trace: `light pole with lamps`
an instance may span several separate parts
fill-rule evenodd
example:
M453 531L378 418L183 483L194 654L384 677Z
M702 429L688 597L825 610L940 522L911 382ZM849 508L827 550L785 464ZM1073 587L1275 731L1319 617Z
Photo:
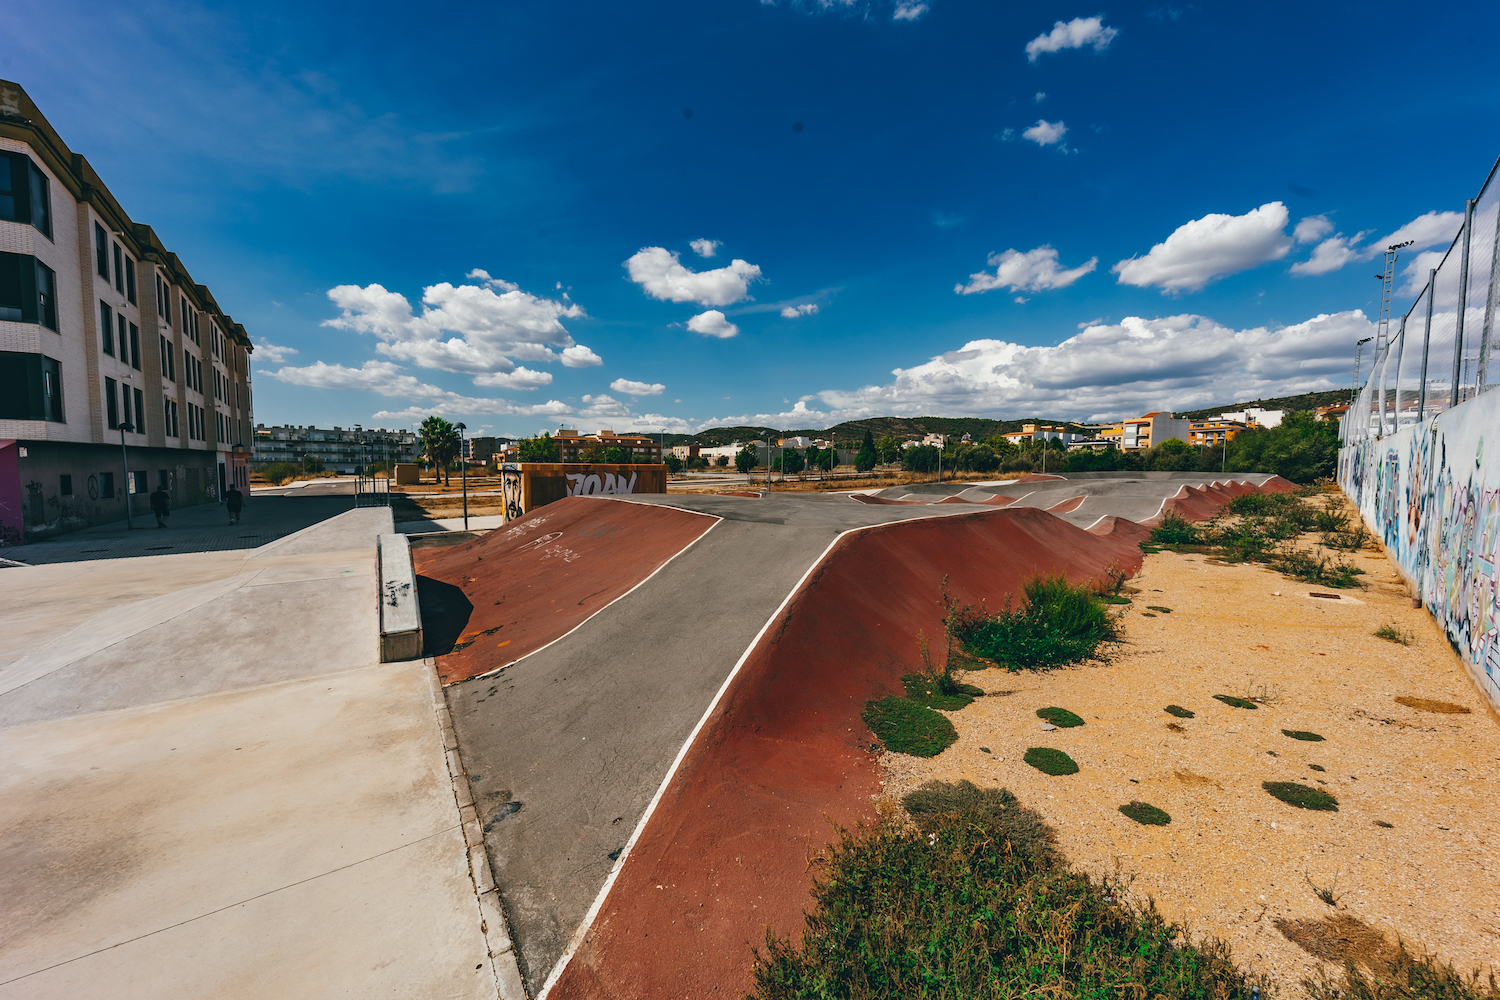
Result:
M134 432L135 428L127 419L119 424L121 447L124 496L127 519L127 530L133 530L133 521L131 511L130 475L126 450L125 435L127 431ZM121 381L122 391L127 408L130 402L130 385L128 376L123 376ZM137 414L137 420L141 415Z
M467 466L467 459L465 455L464 440L465 423L460 422L455 425L460 434L460 451L459 456L461 463L461 478L463 497L463 512L464 530L468 531L467 486L466 482Z

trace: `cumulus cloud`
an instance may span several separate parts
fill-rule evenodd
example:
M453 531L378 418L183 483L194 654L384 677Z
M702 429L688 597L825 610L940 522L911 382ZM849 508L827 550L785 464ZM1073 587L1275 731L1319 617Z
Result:
M1045 92L1040 91L1035 93L1034 98L1034 103L1041 103L1047 96Z
M560 356L564 367L578 368L603 365L603 359L588 347L581 345L574 345L564 349Z
M1290 217L1285 205L1279 201L1266 204L1241 216L1211 214L1183 225L1144 256L1120 261L1111 270L1118 275L1118 283L1144 287L1159 286L1165 292L1198 291L1215 278L1245 270L1286 256L1293 242L1284 232Z
M515 372L516 361L549 362L561 359L569 365L568 357L597 356L576 344L560 320L586 315L577 304L532 295L477 268L469 274L484 284L456 286L445 281L423 289L421 314L416 314L406 296L377 284L336 286L326 294L341 311L340 317L324 321L325 326L375 335L379 353L423 367L485 376Z
M1317 241L1334 229L1333 224L1324 214L1302 218L1294 229L1293 236L1298 245Z
M794 319L806 315L816 314L819 310L819 306L814 303L805 303L797 305L788 305L780 310L781 317L788 319Z
M1034 142L1043 147L1062 142L1068 130L1063 121L1052 123L1040 118L1035 125L1024 130L1021 134L1023 138Z
M1398 290L1398 294L1413 296L1420 294L1428 282L1431 270L1437 268L1445 256L1446 250L1428 250L1414 255L1397 266L1405 280Z
M1023 253L1013 249L988 255L987 263L996 269L994 274L983 271L971 274L969 284L955 284L954 292L965 295L985 292L1004 287L1013 292L1050 290L1067 287L1096 268L1098 257L1093 257L1075 269L1060 268L1058 252L1048 244Z
M1320 242L1309 259L1295 263L1289 269L1291 273L1305 275L1321 275L1341 268L1346 264L1366 255L1354 247L1366 233L1360 233L1352 237L1346 237L1339 233ZM1299 222L1298 230L1303 227Z
M697 239L690 242L691 249L703 258L711 258L715 256L718 248L722 243L722 241L703 239Z
M553 377L552 373L534 371L523 367L519 367L510 372L495 372L474 377L473 382L476 386L520 390L532 390L552 383Z
M423 400L422 404L400 413L417 413L417 419L429 414L487 414L529 416L543 414L565 414L573 412L573 408L557 400L550 400L545 403L521 406L508 400L467 397L421 381L403 372L392 362L371 360L356 368L319 361L304 367L284 367L268 374L272 377L292 385L316 389L348 389L373 392L390 397ZM373 416L390 420L401 415L390 411L381 411Z
M269 364L283 364L289 356L299 353L297 349L273 344L263 337L255 346L254 353L256 359Z
M1101 15L1087 18L1076 18L1068 22L1057 21L1051 31L1041 34L1026 44L1025 51L1029 61L1036 62L1038 55L1091 46L1097 51L1104 51L1118 34L1118 29L1105 26Z
M893 21L913 21L918 19L930 10L926 2L911 2L911 0L905 0L897 3L893 13Z
M739 332L739 328L734 324L728 321L724 314L718 310L710 309L688 320L687 327L689 331L721 339L727 339L736 336Z
M631 281L640 285L646 293L659 300L677 302L692 302L705 306L725 306L748 297L748 283L761 278L761 268L740 259L735 259L726 267L700 272L693 272L680 263L678 254L659 247L645 247L624 262Z
M619 378L610 383L610 388L614 391L624 393L635 397L660 395L665 390L665 385L658 383L647 383Z
M1464 220L1463 213L1448 211L1443 212L1431 211L1418 217L1372 245L1372 256L1381 253L1387 246L1411 240L1417 250L1441 244L1451 244Z

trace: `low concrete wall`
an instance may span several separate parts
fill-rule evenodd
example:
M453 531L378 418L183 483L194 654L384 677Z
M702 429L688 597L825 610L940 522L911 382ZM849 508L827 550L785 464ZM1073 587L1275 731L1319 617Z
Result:
M381 662L390 662L419 658L423 650L423 633L414 566L409 541L406 535L393 533L377 536L377 565Z
M506 521L513 520L536 508L569 496L598 495L619 495L666 492L667 467L663 464L535 463L506 463L500 468Z
M1339 482L1439 625L1493 709L1500 713L1500 593L1496 593L1500 558L1500 391L1491 391L1448 410L1424 423L1409 425L1386 437L1347 443L1340 453Z

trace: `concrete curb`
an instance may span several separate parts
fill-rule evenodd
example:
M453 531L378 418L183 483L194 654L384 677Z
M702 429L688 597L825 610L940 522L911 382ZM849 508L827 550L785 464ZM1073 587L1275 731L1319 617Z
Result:
M437 673L435 658L427 657L425 661L438 726L441 732L447 766L469 860L470 873L478 906L478 914L500 1000L527 1000L527 993L520 973L513 941L484 844L482 826L477 816L476 807L458 749L455 729Z

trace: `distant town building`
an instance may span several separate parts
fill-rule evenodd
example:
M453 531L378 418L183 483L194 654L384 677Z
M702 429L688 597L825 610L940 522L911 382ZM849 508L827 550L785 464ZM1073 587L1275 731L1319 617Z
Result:
M484 436L466 437L463 444L463 459L470 464L489 465L503 459L504 454L516 444L515 439L506 437Z
M351 428L321 428L292 425L271 426L257 425L254 432L253 460L261 465L276 462L301 464L309 457L318 459L326 470L357 475L365 466L380 462L389 467L397 463L415 463L421 453L420 439L410 430L364 429L358 426Z
M148 493L165 488L176 506L221 496L230 483L246 488L252 420L249 363L252 341L148 225L133 221L83 154L72 152L20 85L0 80L0 397L0 544L112 520L149 513Z
M1029 441L1061 440L1065 446L1070 446L1085 439L1085 435L1073 432L1066 431L1064 427L1047 425L1023 424L1021 431L1013 432L1003 435L1006 441L1012 444L1019 445Z
M1255 426L1267 429L1279 426L1286 414L1285 410L1271 410L1255 407L1248 407L1241 411L1221 413L1216 416L1215 420L1237 422L1249 426Z
M1190 422L1190 432L1189 443L1195 446L1223 445L1252 427L1244 422L1223 419Z
M598 450L608 447L620 447L629 450L635 462L643 463L660 464L662 460L661 446L657 438L644 435L617 435L612 430L602 429L593 435L579 435L576 429L558 429L552 439L559 449L561 463L575 463L587 460L586 456Z
M949 436L937 433L929 433L920 440L920 445L937 447L941 450L946 448Z
M1320 421L1329 420L1340 422L1350 408L1350 404L1344 403L1317 407L1315 411L1315 418Z
M1173 417L1169 412L1159 411L1104 427L1098 437L1123 451L1137 451L1149 449L1173 438L1187 442L1190 436L1190 422L1185 419Z

